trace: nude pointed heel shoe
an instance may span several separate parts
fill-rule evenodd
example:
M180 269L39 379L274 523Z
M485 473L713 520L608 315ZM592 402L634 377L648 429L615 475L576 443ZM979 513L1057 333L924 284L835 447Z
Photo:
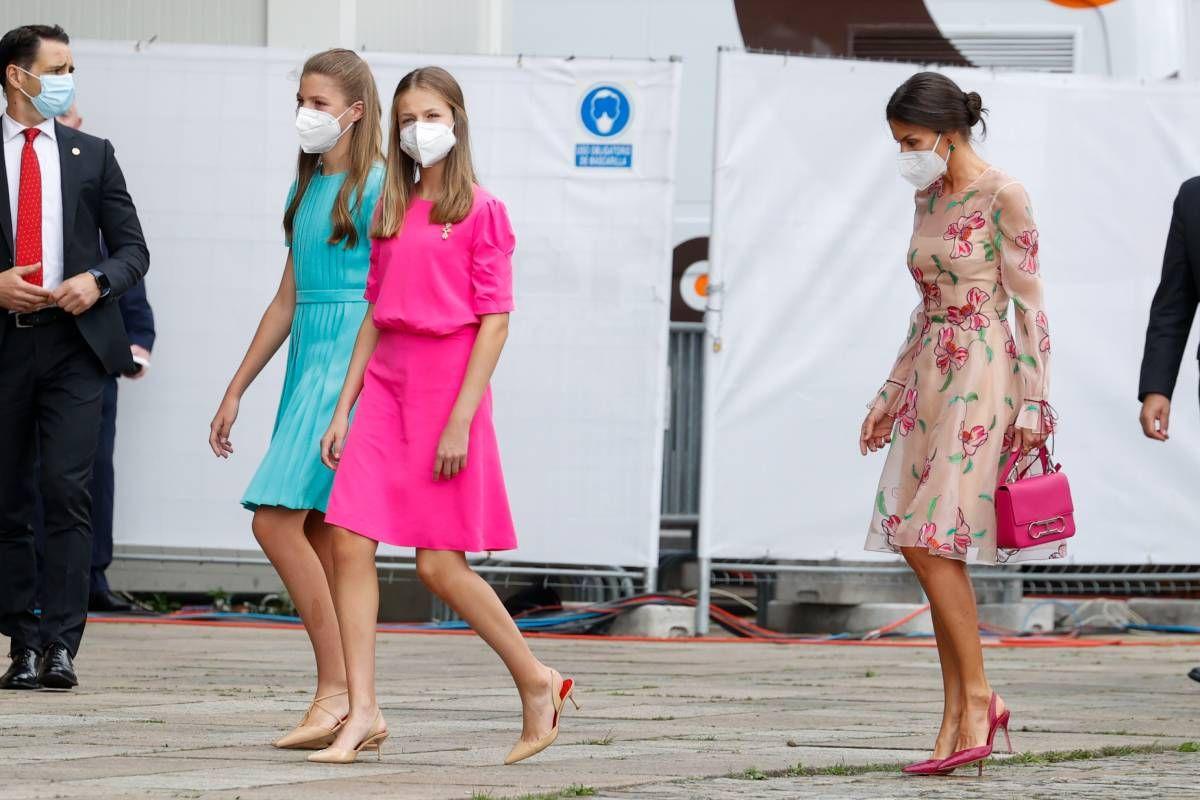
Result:
M367 735L352 749L343 749L328 747L311 754L307 758L309 762L332 764L349 764L355 762L359 753L364 750L375 750L377 754L377 759L381 761L382 753L382 744L388 738L389 734L383 724L382 714L378 713Z
M554 743L558 735L561 712L568 698L577 710L581 708L573 696L575 685L574 679L564 678L557 694L555 695L552 682L550 690L554 712L551 730L534 742L518 741L505 759L504 764L511 765L540 753Z
M345 717L340 717L322 705L322 701L347 694L346 690L317 698L311 703L305 717L306 721L314 708L327 715L327 721L332 720L333 726L317 724L301 724L273 743L274 747L281 749L301 749L318 750L326 747L334 741L338 732L345 721Z

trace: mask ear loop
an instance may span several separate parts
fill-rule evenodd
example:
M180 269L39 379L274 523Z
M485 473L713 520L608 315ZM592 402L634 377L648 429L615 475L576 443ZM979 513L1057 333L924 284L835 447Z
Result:
M14 64L17 68L19 70L27 75L36 79L39 81L39 87L41 86L41 78L28 70L23 68L18 65ZM18 85L14 84L14 87L19 91L32 103L35 97L31 95ZM41 96L42 91L41 87L37 96Z

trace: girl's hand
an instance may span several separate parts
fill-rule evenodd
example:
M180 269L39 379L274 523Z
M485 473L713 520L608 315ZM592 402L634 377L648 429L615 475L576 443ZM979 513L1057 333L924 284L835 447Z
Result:
M1013 450L1019 450L1023 455L1031 451L1042 447L1047 440L1049 434L1043 433L1038 433L1028 429L1016 428L1013 445Z
M227 458L232 454L233 450L229 435L232 427L237 418L240 402L240 398L232 397L227 395L222 401L210 425L209 444L215 455L222 458Z
M860 453L865 456L869 451L874 452L881 449L891 442L894 417L886 413L882 408L872 407L862 425L860 432Z
M434 482L443 479L448 480L456 475L466 467L470 424L451 420L447 425L440 436L433 473Z
M349 421L347 416L336 412L327 430L321 440L321 460L330 470L337 470L348 433Z

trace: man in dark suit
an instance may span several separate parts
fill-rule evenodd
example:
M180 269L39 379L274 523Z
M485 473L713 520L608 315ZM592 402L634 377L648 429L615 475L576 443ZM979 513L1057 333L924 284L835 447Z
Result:
M106 376L127 366L131 353L116 299L143 278L150 261L141 227L110 143L55 123L54 117L66 111L73 99L73 64L67 34L58 27L33 25L12 29L0 39L0 61L8 110L3 114L0 207L0 437L0 600L0 633L10 637L11 666L0 678L0 689L69 688L77 684L73 661L79 647L86 617L92 539L90 484L98 437ZM37 489L45 502L45 590L40 617L33 611L38 571L32 522ZM35 453L40 453L40 469L34 474ZM109 251L101 253L101 236Z
M1200 295L1200 176L1183 182L1176 197L1165 249L1161 280L1152 302L1139 383L1139 399L1142 403L1140 419L1144 434L1155 441L1167 442L1172 396ZM1200 667L1190 670L1189 677L1200 682Z
M121 373L108 376L105 385L99 439L91 486L93 540L88 611L113 612L127 612L135 610L131 603L112 591L105 574L113 559L113 525L115 490L114 460L118 390L118 378L122 376L130 380L141 380L147 373L156 335L153 312L148 300L144 281L140 282L121 295L118 302L123 324L131 344L131 358ZM82 130L83 118L73 104L66 114L57 117L58 123L77 130ZM44 541L44 534L38 530L39 542Z
M105 572L113 559L113 526L115 487L114 459L118 390L118 376L110 375L105 383L100 434L91 487L93 524L93 541L88 610L107 612L126 612L134 610L133 605L110 589ZM119 306L125 329L131 343L131 361L120 375L131 380L139 380L146 375L156 334L152 309L148 301L144 283L138 283L119 298Z

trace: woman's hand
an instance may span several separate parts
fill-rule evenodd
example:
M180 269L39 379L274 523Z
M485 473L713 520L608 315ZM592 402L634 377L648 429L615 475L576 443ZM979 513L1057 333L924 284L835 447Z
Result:
M326 432L321 439L321 460L330 470L336 470L340 462L346 439L348 434L349 422L347 415L336 412Z
M469 422L451 420L444 429L439 440L433 474L434 482L443 479L448 480L457 474L466 467L470 427Z
M217 457L227 458L232 454L233 450L229 435L232 427L237 418L241 399L233 396L225 395L210 425L209 445Z
M862 425L860 432L860 453L865 456L869 451L874 452L881 449L891 442L894 417L878 407L872 407Z
M1016 428L1014 436L1013 445L1013 450L1019 450L1023 455L1029 452L1042 447L1046 442L1048 437L1048 433L1039 433L1028 429Z

